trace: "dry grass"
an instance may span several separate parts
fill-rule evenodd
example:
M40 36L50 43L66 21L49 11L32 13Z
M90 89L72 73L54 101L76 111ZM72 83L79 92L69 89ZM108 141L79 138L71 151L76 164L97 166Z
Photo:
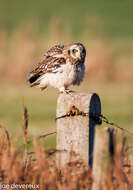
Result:
M39 184L39 189L55 190L60 189L60 190L64 190L71 189L69 190L78 189L90 189L91 187L92 180L90 168L85 164L83 160L71 161L67 164L64 168L60 169L57 167L55 159L49 153L49 151L44 151L44 148L41 146L36 142L35 141L34 148L34 157L33 159L29 152L29 156L27 158L27 162L25 162L22 158L22 152L19 151L12 143L10 147L9 148L7 141L7 139L1 138L0 155L0 183L3 184ZM3 132L1 135L3 136Z
M59 21L55 19L54 21L51 21L51 25L49 27L49 31L50 31L48 36L37 36L36 28L34 24L27 24L19 28L10 36L7 35L5 31L0 30L0 78L5 80L9 80L18 81L26 80L27 74L40 59L41 56L43 56L44 52L54 45L60 43L70 43L74 41L72 35L70 31L65 32L58 23ZM112 81L112 80L132 82L133 80L133 73L132 58L131 56L127 57L126 55L122 55L118 56L115 51L113 45L109 40L101 39L94 40L89 38L85 33L80 38L85 45L87 50L86 67L86 77L93 80L101 80Z
M119 147L119 151L115 151L115 152L110 159L110 161L108 164L107 170L105 174L105 180L103 183L104 185L102 186L106 189L115 190L129 190L133 188L133 177L132 179L133 173L133 162L131 154L129 157L128 152L128 148L126 145L126 139L127 138L123 137L123 140L121 144L122 144L120 148ZM117 145L115 142L115 150L117 146Z
M40 140L41 139L34 141L34 151L29 153L26 145L25 148L27 152L26 157L23 157L23 151L16 145L15 145L17 141L15 139L15 143L11 142L9 136L7 129L3 125L0 136L0 184L18 184L22 185L27 184L35 184L39 185L39 189L48 190L82 190L91 189L95 176L92 176L92 172L87 163L77 156L72 152L70 157L70 161L65 166L60 168L57 164L55 158L53 154L57 150L45 150ZM130 154L129 158L128 151L129 149L126 144L126 140L124 137L118 152L115 148L115 151L111 155L104 178L101 181L101 190L131 190L133 187L133 160ZM24 144L28 144L28 135L27 131L28 125L28 112L26 107L24 105L24 113L23 117L24 121L23 130ZM117 147L117 143L115 140L115 147Z

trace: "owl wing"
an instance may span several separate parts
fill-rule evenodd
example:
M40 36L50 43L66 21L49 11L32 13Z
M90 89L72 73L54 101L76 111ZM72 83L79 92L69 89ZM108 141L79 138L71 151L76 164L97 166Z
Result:
M43 55L47 57L52 57L50 56L54 57L58 57L63 54L63 52L64 46L62 45L63 46L59 45L56 45L54 46Z
M62 72L61 64L62 65L66 63L66 62L65 58L61 57L60 58L48 56L46 56L38 65L34 70L30 72L28 76L28 80L31 84L35 82L43 75L47 73L53 73Z

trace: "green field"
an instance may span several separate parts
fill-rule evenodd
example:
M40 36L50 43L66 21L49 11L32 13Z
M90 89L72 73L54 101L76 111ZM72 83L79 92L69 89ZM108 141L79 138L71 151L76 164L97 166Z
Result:
M102 105L102 113L108 117L112 121L132 131L133 117L133 96L132 79L128 79L128 72L132 71L133 33L133 1L129 0L126 1L122 0L113 1L115 0L100 0L102 1L94 0L93 1L87 0L82 1L80 0L53 0L49 1L39 0L25 0L21 1L15 0L1 0L0 13L0 68L2 68L0 71L0 78L8 80L1 85L0 94L0 121L5 121L6 125L9 130L12 137L19 133L21 134L23 122L22 117L22 98L27 106L29 115L29 136L37 137L38 136L49 131L54 131L56 126L55 118L56 114L56 103L58 95L58 91L51 88L43 92L36 88L29 88L27 83L26 85L21 82L25 80L25 74L29 72L30 64L36 63L40 58L46 49L57 43L69 43L73 41L79 41L84 43L87 50L87 59L94 57L89 60L95 63L96 58L97 65L96 69L108 71L110 67L105 68L105 63L117 65L114 75L119 75L120 81L127 81L124 83L115 83L115 76L112 83L111 79L106 83L101 82L97 83L89 83L89 77L80 88L74 88L74 90L92 92L98 93L101 99ZM55 136L47 138L46 145L55 146ZM119 70L120 64L126 65L123 70L127 80L123 79L123 74ZM16 78L21 81L20 84L8 82L13 79L16 80ZM100 65L98 65L100 57L101 59ZM131 84L127 84L129 80ZM102 77L105 73L103 72Z
M133 5L133 1L129 0L123 1L125 0L121 0L113 1L115 0L108 1L102 0L100 1L96 0L92 1L88 0L80 1L82 0L71 0L67 1L63 0L52 0L48 1L38 0L39 1L34 0L30 0L26 1L27 0L20 1L16 0L10 1L12 0L1 0L0 13L0 24L1 28L4 28L10 32L12 31L26 22L31 22L38 25L38 31L44 34L49 33L49 26L51 25L51 21L57 25L59 24L61 29L68 31L68 27L72 32L74 37L79 37L85 31L89 35L97 36L97 35L105 37L114 38L117 40L123 38L127 39L128 38L132 38L133 28L132 22L133 18L133 13L132 9ZM57 19L59 22L55 23Z
M29 115L29 123L28 132L29 136L36 137L43 134L56 129L56 124L55 120L56 114L56 103L58 95L58 91L54 89L50 88L43 92L36 88L29 88L27 84L22 84L18 85L12 84L3 84L1 88L0 99L1 104L0 109L0 121L4 120L9 131L11 136L13 137L17 134L22 134L22 128L23 124L22 115L23 110L22 107L22 100L23 98L26 106L27 106ZM101 99L102 107L102 113L108 117L112 121L132 131L133 119L133 90L132 85L123 84L93 83L94 84L85 81L81 87L72 88L77 91L94 92L98 93ZM49 136L47 142L46 140L46 145L51 146L55 146L55 137L54 135L50 137ZM104 123L101 127L107 126Z

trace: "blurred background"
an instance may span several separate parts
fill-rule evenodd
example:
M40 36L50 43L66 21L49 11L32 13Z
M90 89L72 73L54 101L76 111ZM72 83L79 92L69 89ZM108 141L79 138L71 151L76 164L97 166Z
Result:
M132 131L133 117L133 86L132 88L133 79L133 4L132 0L119 0L115 1L111 0L92 0L94 1L86 0L56 0L52 1L40 0L25 0L21 1L15 0L1 0L0 5L0 122L4 122L6 126L9 130L12 137L19 132L21 133L23 123L22 118L22 98L28 108L29 116L29 135L33 136L37 136L47 132L55 130L56 101L58 96L58 90L50 88L42 92L36 88L30 88L27 82L27 74L39 61L45 52L54 45L59 44L68 44L74 42L80 42L84 44L87 50L86 65L86 72L85 79L81 86L72 88L77 91L94 92L98 93L101 99L102 105L102 112L111 120ZM55 136L47 138L46 146L55 146ZM101 127L107 126L104 123Z

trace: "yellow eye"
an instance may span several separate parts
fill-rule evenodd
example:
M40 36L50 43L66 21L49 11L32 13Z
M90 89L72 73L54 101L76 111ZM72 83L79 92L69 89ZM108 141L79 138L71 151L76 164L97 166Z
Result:
M79 51L77 49L73 49L72 52L72 53L76 54L75 53Z

